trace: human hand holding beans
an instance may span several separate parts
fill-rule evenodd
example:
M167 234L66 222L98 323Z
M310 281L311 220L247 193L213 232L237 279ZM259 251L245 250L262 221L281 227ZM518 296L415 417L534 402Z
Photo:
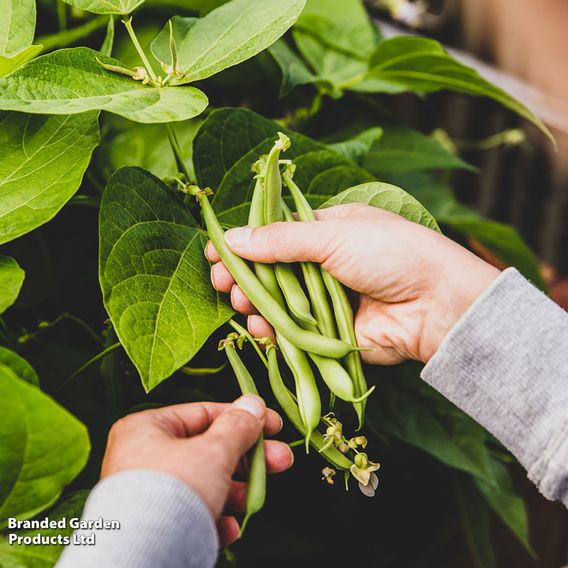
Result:
M172 475L189 485L203 500L216 520L221 545L226 546L238 538L240 530L234 514L245 512L246 482L233 480L233 474L241 472L242 456L255 444L263 430L266 436L273 436L282 428L282 420L276 412L267 410L262 399L256 396L247 395L238 399L232 404L210 403L190 403L149 410L129 415L117 422L111 429L101 471L101 479L126 470L139 469L154 470ZM278 473L289 469L293 462L293 454L286 443L268 439L265 443L265 454L268 473Z
M316 262L357 294L356 303L355 329L359 346L371 350L362 354L367 363L390 365L411 359L426 362L431 358L448 332L469 307L494 280L499 275L499 271L456 243L432 230L381 209L361 204L350 204L317 211L317 221L309 223L275 223L269 226L256 228L243 227L226 231L226 241L232 251L247 260L264 263ZM212 243L208 243L205 254L213 264L211 274L213 284L220 292L231 293L233 308L249 316L249 327L252 334L258 337L274 335L271 327L256 311L223 264Z

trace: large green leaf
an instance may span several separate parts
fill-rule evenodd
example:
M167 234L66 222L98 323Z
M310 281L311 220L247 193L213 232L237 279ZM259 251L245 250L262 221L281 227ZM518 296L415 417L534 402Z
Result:
M83 175L90 161L92 152L99 142L98 112L92 112L69 116L48 116L30 115L14 112L0 112L0 243L4 243L20 236L51 220L79 188Z
M137 122L150 123L186 120L199 114L207 107L208 101L204 93L192 87L164 88L145 86L131 78L103 69L96 59L106 64L121 66L120 62L88 48L82 47L61 50L42 56L28 63L7 77L0 79L0 109L38 114L74 114L92 110L105 110Z
M8 367L17 377L35 386L39 386L39 379L36 372L28 362L13 351L5 347L0 346L0 366Z
M286 159L293 159L297 167L295 179L314 207L318 207L329 198L350 186L373 180L372 176L344 157L331 150L327 146L300 134L288 131L269 120L251 111L242 109L221 109L212 113L201 127L194 141L194 162L199 185L212 187L216 191L212 203L222 223L227 226L236 226L246 224L251 195L254 183L251 167L260 155L268 152L277 138L277 131L283 131L292 139L292 145L285 155Z
M534 557L535 553L530 543L528 514L524 500L516 491L509 470L505 464L493 457L489 463L492 474L493 483L487 483L485 479L474 478L474 482L492 510L509 528L529 553Z
M351 203L364 203L375 207L379 207L402 216L416 223L421 224L429 228L439 231L439 229L435 219L416 199L397 186L380 182L369 182L371 183L362 184L348 189L328 200L322 207L327 207Z
M0 413L2 417L0 424L0 527L10 517L23 519L31 517L53 504L57 500L63 489L84 467L90 451L89 437L85 427L64 409L37 388L23 381L8 367L0 366Z
M188 83L203 79L251 58L271 45L287 31L297 19L305 4L305 0L280 0L276 2L269 0L234 0L218 8L188 27L185 37L177 42L179 65L184 75L177 83ZM157 56L162 59L164 54L160 51ZM167 25L164 33L169 33ZM169 57L167 63L171 62Z
M130 13L138 7L143 4L145 0L62 0L81 10L99 14L113 14L126 15Z
M149 391L170 376L196 354L208 337L234 313L220 298L209 283L209 265L202 253L207 239L187 209L162 182L149 173L137 168L123 168L113 175L109 181L102 200L100 215L100 279L104 302L120 341L140 372L144 387Z
M129 123L128 127L111 139L102 149L113 171L125 166L138 166L149 171L161 179L177 175L178 171L169 140L166 127L162 125L148 125ZM186 167L191 174L193 168L192 155L192 142L200 123L198 118L189 121L176 123L174 127L179 140Z
M35 0L0 0L0 43L0 77L7 75L40 53L42 49L42 45L31 45L34 37L36 21L36 5Z
M8 536L0 536L0 565L4 568L53 568L64 548L63 544L25 544L9 543ZM47 538L56 537L70 538L73 531L69 526L69 520L73 518L80 518L89 492L85 491L78 491L60 502L49 513L50 521L66 520L66 528L13 531L9 532L20 537L33 537L38 534Z
M548 135L553 137L540 119L525 106L502 90L485 80L473 69L462 64L449 55L437 41L427 38L412 36L399 36L381 41L370 59L369 69L364 78L372 80L369 91L378 92L399 92L410 91L420 93L430 93L445 89L477 96L489 97L535 124Z
M14 259L6 256L0 255L0 314L14 304L20 292L25 277L25 273Z
M383 128L377 127L373 127L358 133L350 138L338 142L334 142L329 145L331 149L351 160L359 165L363 165L372 147L383 137L384 133Z
M447 169L466 169L475 171L475 169L460 158L447 150L435 140L411 128L401 127L384 128L383 136L374 143L364 162L364 167L379 177L385 172L396 173L424 170Z

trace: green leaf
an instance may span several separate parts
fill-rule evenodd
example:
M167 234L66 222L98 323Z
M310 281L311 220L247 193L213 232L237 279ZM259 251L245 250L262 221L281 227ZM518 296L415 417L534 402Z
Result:
M313 206L317 207L332 196L353 185L372 180L372 176L342 156L330 150L327 146L300 134L288 131L275 123L251 111L243 109L221 109L213 112L202 125L194 141L194 163L199 186L214 188L215 194L212 203L222 223L227 226L236 226L246 224L254 182L251 167L260 155L269 151L277 137L277 131L284 131L292 140L292 146L283 157L293 159L297 166L295 180L305 193Z
M475 562L477 568L498 568L499 564L496 556L491 524L491 511L470 480L461 477L456 480L456 493L459 516L461 523L471 555Z
M39 379L36 372L28 362L13 351L7 348L0 346L0 366L8 367L17 377L35 386L39 386Z
M14 304L19 294L25 278L25 273L14 259L10 257L0 255L0 315Z
M365 61L375 47L379 38L379 31L371 20L362 0L309 0L296 25L295 30L314 37L323 45L337 52Z
M178 83L188 83L203 79L253 57L271 45L287 31L297 19L305 4L305 0L281 0L277 2L252 0L232 0L199 20L191 26L184 38L177 43L179 65L185 76ZM165 28L169 35L169 26Z
M181 88L144 86L131 78L103 69L97 60L110 65L121 66L120 62L88 48L81 47L61 50L42 56L26 64L11 75L0 80L0 109L38 114L74 114L92 110L105 110L137 122L150 123L186 120L198 115L207 107L208 101L204 93L192 87Z
M380 182L372 182L352 187L335 196L322 205L323 208L350 203L364 203L375 207L379 207L402 216L414 222L435 230L439 231L439 228L433 216L413 197L400 188L396 186Z
M460 158L447 150L435 140L411 128L401 127L390 127L384 129L384 135L372 147L364 163L364 167L379 177L385 172L394 173L400 173L423 170L450 169L464 169L472 171L477 170L465 162Z
M159 178L173 177L179 173L169 141L165 125L145 125L133 123L129 123L128 127L108 142L102 149L113 171L125 166L138 166L149 171ZM176 123L174 127L177 134L184 157L185 164L190 173L193 171L192 152L192 142L201 123L198 118L189 121Z
M0 55L0 78L8 75L38 55L42 51L43 47L42 45L33 45L24 49L14 56L8 57Z
M429 391L426 385L419 384L419 380L414 376L412 381L402 376L397 383L381 384L381 397L374 398L368 405L368 422L372 430L381 433L386 433L426 452L450 467L476 476L483 479L492 480L489 468L490 453L486 445L487 434L482 428L436 393Z
M512 532L534 559L535 553L530 543L528 514L523 498L516 493L509 469L493 456L489 463L492 474L493 483L489 484L484 479L474 478L474 482L490 507Z
M364 77L375 82L369 90L375 92L399 92L410 91L418 93L429 93L446 89L476 96L485 96L490 98L535 124L553 140L551 133L538 117L525 106L502 90L482 78L475 70L460 63L447 53L437 41L427 38L412 36L400 36L382 40L372 55L369 64L369 70Z
M4 243L20 236L51 220L78 189L93 152L99 141L98 112L93 112L70 116L41 116L10 112L0 112L0 243Z
M0 411L2 418L0 425L0 527L10 517L21 519L32 517L55 502L66 485L73 480L86 464L90 449L88 434L84 425L36 387L21 380L8 367L0 366Z
M104 40L100 50L102 54L111 57L114 44L115 32L115 21L113 16L111 14L108 21L106 32Z
M302 60L288 45L283 39L280 39L269 48L270 53L278 65L282 73L282 81L280 91L280 96L283 97L289 94L295 87L300 85L316 83L318 79L305 65Z
M63 544L54 545L20 544L14 543L10 544L7 536L0 536L0 565L4 568L53 568L64 548ZM69 526L69 518L80 518L89 492L85 491L78 491L58 503L49 514L49 519L53 521L66 520L66 527L62 529L37 529L18 531L11 531L11 533L23 537L33 537L38 534L48 538L53 537L71 537L73 530Z
M36 5L35 0L0 0L0 13L2 16L0 19L0 56L9 57L15 55L31 45L34 38L36 22Z
M351 160L359 165L363 165L367 156L377 141L381 139L384 133L383 129L379 127L375 127L362 131L351 138L340 142L336 142L329 145L331 149Z
M231 317L234 312L220 298L209 283L210 267L203 254L207 239L187 209L162 182L149 173L137 168L123 168L112 176L103 195L100 214L100 254L99 273L104 302L119 339L140 373L144 387L148 391L170 376L194 356L211 334Z
M541 274L539 260L536 255L524 241L519 233L514 227L495 221L483 218L474 211L462 206L457 206L451 214L438 217L439 222L452 228L479 242L500 260L507 265L516 267L521 273L541 289L545 289L546 285Z
M129 14L138 7L143 4L145 0L62 0L67 3L81 10L99 14L110 14L125 15Z

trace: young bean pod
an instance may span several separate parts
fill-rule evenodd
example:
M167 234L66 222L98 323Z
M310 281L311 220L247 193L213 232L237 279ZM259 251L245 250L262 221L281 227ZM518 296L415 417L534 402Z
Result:
M264 505L266 497L266 467L264 447L264 438L262 432L252 451L248 476L246 500L246 512L241 529L242 535L251 516L259 512ZM222 348L224 348L231 366L234 372L240 387L243 394L251 394L258 395L257 389L251 375L236 351L235 342L238 338L238 334L231 334L227 339L221 342Z
M285 310L270 294L244 260L231 251L225 241L224 232L218 220L204 191L196 192L202 209L202 214L210 237L218 253L226 267L244 292L259 311L275 329L279 333L296 346L325 357L336 358L342 358L358 348L340 340L323 336L303 329L295 323Z

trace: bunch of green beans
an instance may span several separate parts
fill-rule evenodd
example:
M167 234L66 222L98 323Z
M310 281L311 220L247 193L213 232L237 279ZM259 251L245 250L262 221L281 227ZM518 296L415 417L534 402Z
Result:
M230 250L225 241L224 232L208 199L211 191L194 187L189 189L198 199L207 231L221 259L237 283L260 313L274 327L275 343L265 338L261 342L267 347L264 354L254 345L267 368L272 393L288 418L304 438L306 452L313 445L333 468L346 471L346 483L350 472L359 482L360 489L367 495L375 494L377 479L374 471L380 467L359 450L367 444L363 435L348 439L343 436L343 426L333 414L322 415L321 388L329 390L330 410L336 398L352 404L358 419L358 430L363 427L366 398L375 390L367 387L359 349L356 342L353 313L346 292L337 280L317 264L306 262L297 265L281 263L272 264L254 263L250 265ZM283 199L283 189L288 188L300 222L314 222L316 217L303 193L293 180L294 164L288 160L281 160L281 153L290 148L290 139L279 132L279 137L268 155L261 157L252 169L256 174L248 221L249 226L258 227L277 222L298 222ZM256 393L256 388L234 346L242 346L242 340L256 342L244 328L232 320L231 324L238 333L226 341L225 350L243 391ZM252 478L252 474L265 477L258 466L258 472L252 468L249 483L250 504L247 496L247 520L264 502L264 483ZM288 371L284 375L293 378L293 388L287 387L281 372L277 348ZM323 472L326 481L332 484L334 471L326 467ZM323 424L325 433L319 429Z

